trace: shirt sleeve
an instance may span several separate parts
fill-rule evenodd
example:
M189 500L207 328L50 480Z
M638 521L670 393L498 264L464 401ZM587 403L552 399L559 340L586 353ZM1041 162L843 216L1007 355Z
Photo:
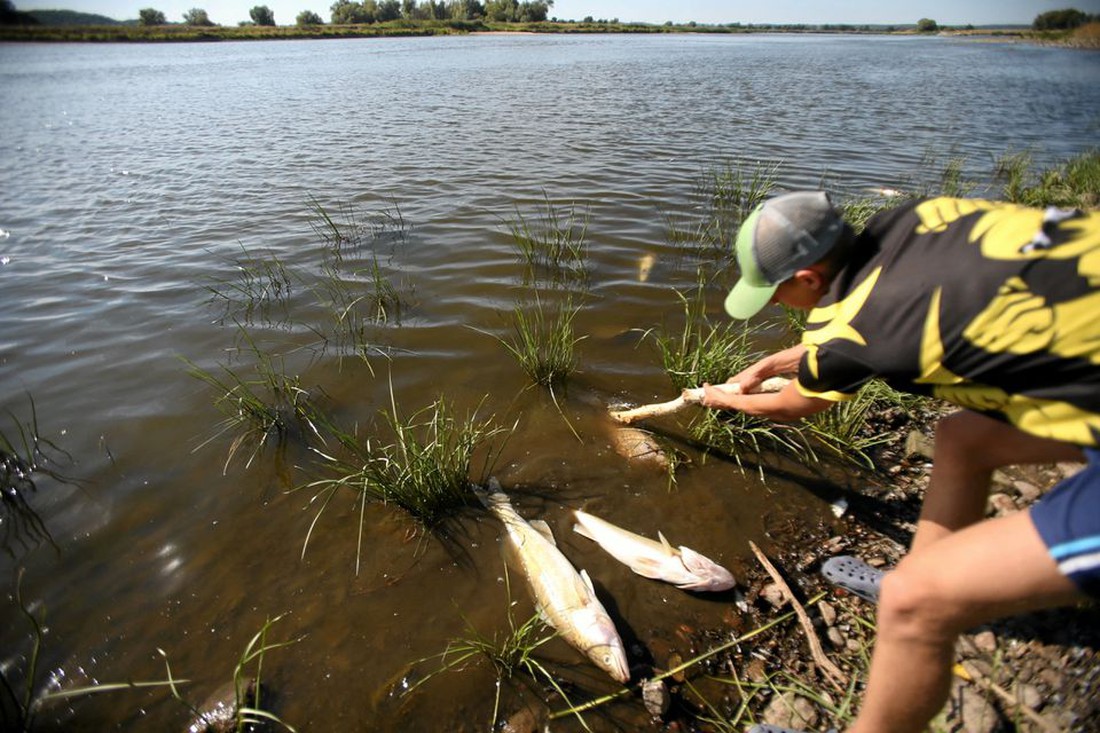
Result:
M823 344L806 344L808 350L800 362L797 387L804 396L839 402L853 399L861 388L876 375L857 354L847 352L843 343L827 342Z

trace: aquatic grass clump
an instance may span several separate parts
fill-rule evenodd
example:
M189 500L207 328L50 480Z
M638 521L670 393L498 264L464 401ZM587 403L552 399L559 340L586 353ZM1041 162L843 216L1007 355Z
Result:
M323 451L315 448L330 476L299 487L316 492L310 502L319 505L303 545L303 556L319 519L340 489L349 489L354 493L360 510L357 561L362 548L365 506L370 501L399 507L427 531L439 530L461 510L479 504L470 482L484 482L504 445L494 446L491 441L506 429L495 425L492 419L478 419L476 410L461 420L443 396L406 418L400 415L391 392L391 410L381 412L389 436L361 438L356 432L348 433L331 424L326 425L326 432L335 438L340 450ZM483 462L479 470L474 470L474 460L479 451Z
M510 338L497 338L517 360L524 371L534 383L551 389L564 383L567 378L578 370L576 347L585 337L576 335L573 323L582 306L574 304L572 295L566 295L554 305L546 305L536 291L533 300L517 305L513 311L512 322L513 331Z
M515 219L508 224L515 249L527 266L527 275L534 280L541 273L549 273L552 282L571 281L586 281L588 276L588 260L589 246L587 236L589 221L588 211L579 216L575 204L570 204L566 210L558 209L544 193L545 204L543 210L532 218L524 217L517 205Z
M0 429L0 525L4 526L0 544L13 558L15 543L27 551L43 541L60 551L42 520L27 501L27 496L37 490L36 475L45 476L62 483L79 485L78 481L65 476L49 466L58 459L50 456L50 451L63 456L72 463L72 456L41 435L34 399L29 397L31 419L26 423L9 410L7 412L13 427L10 435Z
M1035 207L1052 206L1090 209L1100 206L1100 147L1080 154L1059 165L1047 169L1036 174L1032 170L1032 159L1029 153L1009 153L996 160L995 178L1002 184L1002 196L1009 201Z
M702 215L685 220L666 215L666 239L672 244L689 246L721 268L733 263L734 254L733 247L737 233L745 218L761 203L773 193L777 185L780 163L757 161L751 165L740 161L735 164L727 160L722 166L712 168L701 175L695 186L693 209L702 211Z
M234 277L218 279L206 288L211 294L211 301L222 305L223 312L219 322L223 324L227 321L248 325L254 322L284 324L290 320L289 300L293 291L296 279L282 261L273 253L269 252L263 255L255 255L247 250L242 243L240 256L231 261L231 266L235 273Z
M226 416L216 427L212 435L198 446L197 451L225 434L233 434L223 469L226 473L230 464L242 449L249 451L244 467L248 468L271 440L282 446L288 438L311 435L324 442L319 426L324 421L315 393L301 387L301 377L286 375L282 358L276 359L262 352L252 343L252 349L255 359L252 376L225 365L221 366L221 375L208 371L189 361L189 374L215 388L214 406Z
M461 672L473 663L486 662L491 665L496 679L493 709L489 729L496 730L500 711L501 694L505 683L523 680L537 684L544 681L570 706L569 697L547 666L535 653L559 634L536 613L523 623L517 625L514 612L517 603L511 600L511 587L506 565L504 575L508 600L507 621L509 630L503 634L494 633L491 638L481 634L466 618L467 635L449 640L444 651L437 655L417 660L416 664L438 659L440 668L429 673L403 694L410 694L442 672ZM585 729L590 728L578 712L576 718Z

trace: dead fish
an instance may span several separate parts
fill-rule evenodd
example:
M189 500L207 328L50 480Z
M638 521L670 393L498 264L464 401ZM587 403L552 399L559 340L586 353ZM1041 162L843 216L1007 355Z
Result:
M549 527L540 520L526 521L516 511L494 477L490 478L488 492L477 491L482 502L501 521L516 552L542 618L567 641L618 682L626 683L630 676L623 644L612 620L595 594L592 582L584 570L578 572L557 547Z
M629 567L636 573L645 577L665 581L685 590L706 591L723 591L732 588L736 582L732 574L725 568L687 547L674 548L662 534L658 532L659 542L628 531L580 510L574 510L577 522L574 526L574 531L594 541L615 558Z
M638 268L638 281L643 283L648 281L651 272L657 258L652 253L646 253L639 259Z
M611 441L613 449L620 455L635 462L648 463L661 470L667 470L669 466L669 460L661 446L651 433L637 428L618 428L611 433Z

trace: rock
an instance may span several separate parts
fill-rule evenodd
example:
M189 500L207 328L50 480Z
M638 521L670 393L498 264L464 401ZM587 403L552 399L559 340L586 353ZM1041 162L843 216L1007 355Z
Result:
M1000 719L996 710L988 700L975 688L960 680L955 680L946 706L930 727L930 730L945 730L960 733L994 733L999 727Z
M1016 504L1007 494L998 492L991 495L989 499L989 505L994 514L998 516L1002 516L1013 513L1017 510Z
M826 631L826 636L829 642L837 649L846 648L846 637L834 626L829 626Z
M979 651L990 654L997 650L997 640L993 631L989 630L984 630L973 635L972 639L975 646Z
M642 692L643 703L648 713L655 718L662 718L669 708L671 703L671 696L667 687L662 680L647 680L643 683Z
M919 431L911 431L908 435L906 441L905 449L907 457L916 455L930 459L934 459L934 439Z
M1013 486L1025 502L1031 503L1037 500L1041 496L1042 490L1030 482L1020 480L1013 483Z
M1041 691L1034 685L1025 683L1017 686L1015 690L1017 699L1024 705L1034 710L1040 710L1046 701Z
M820 601L817 605L818 610L825 625L828 627L834 626L836 622L837 616L836 612L832 605L824 601Z
M539 709L530 706L522 709L511 715L501 729L501 733L537 733L545 722L546 714L545 708Z
M773 696L763 714L764 722L773 725L801 730L814 729L818 722L819 716L814 705L808 700L791 692L788 692Z
M779 585L775 583L769 583L762 588L760 592L760 596L773 607L778 608L789 602L787 595Z

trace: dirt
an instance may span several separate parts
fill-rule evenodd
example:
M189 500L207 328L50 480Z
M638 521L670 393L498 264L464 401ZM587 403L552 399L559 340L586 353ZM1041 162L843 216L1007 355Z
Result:
M899 563L911 538L931 469L930 446L937 409L913 417L889 412L879 415L873 429L888 429L893 437L875 455L877 470L868 473L862 492L847 496L847 512L833 525L787 526L771 530L774 543L762 547L806 612L825 654L855 687L835 688L812 658L807 633L795 618L707 662L710 672L764 685L746 702L736 691L724 693L727 721L745 703L740 721L754 720L809 730L843 729L844 715L833 712L849 698L858 710L873 638L874 607L867 602L829 585L818 572L823 561L838 554L853 554L886 569ZM957 733L998 733L1044 731L1100 731L1100 605L1084 602L1078 606L1007 618L972 630L959 639L951 700L929 730ZM995 473L987 516L1023 510L1052 485L1081 467L1077 464L1012 467ZM733 633L744 634L792 608L760 563L746 566L745 612L730 621ZM662 726L668 731L715 730L701 721L709 712L686 686L672 685L673 705ZM701 651L729 640L731 628L700 632L695 644ZM775 687L793 688L781 694Z

